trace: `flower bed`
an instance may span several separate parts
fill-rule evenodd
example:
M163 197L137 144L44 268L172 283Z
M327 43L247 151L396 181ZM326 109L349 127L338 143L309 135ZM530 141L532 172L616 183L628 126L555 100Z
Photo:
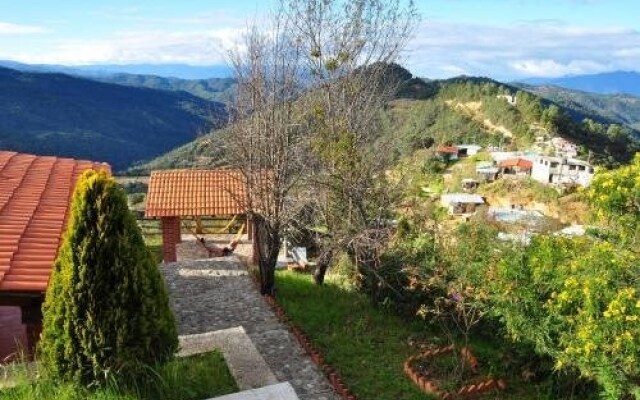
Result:
M438 385L437 380L438 377L433 374L429 374L420 367L420 361L428 362L436 360L436 357L451 356L455 356L454 351L456 350L454 344L450 346L429 350L417 355L409 357L404 364L404 372L420 389L427 393L445 400L450 399L475 397L493 390L504 390L507 384L501 379L484 379L474 383L464 385L458 389L453 391L445 390ZM472 373L477 374L478 362L471 350L464 346L459 350L466 366Z

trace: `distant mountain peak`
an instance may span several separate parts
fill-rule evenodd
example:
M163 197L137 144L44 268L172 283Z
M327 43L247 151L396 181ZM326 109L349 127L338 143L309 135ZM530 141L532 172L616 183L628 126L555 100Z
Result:
M604 94L627 94L640 96L640 72L634 71L613 71L586 75L576 75L557 78L533 78L521 80L522 83L534 85L552 85L574 90Z
M47 64L27 64L9 60L0 60L0 66L14 69L26 72L55 72L93 78L125 73L125 74L152 75L169 78L190 79L227 78L232 75L230 67L223 65L192 65L175 63L169 64L153 64L149 63L137 64L101 64L74 66Z

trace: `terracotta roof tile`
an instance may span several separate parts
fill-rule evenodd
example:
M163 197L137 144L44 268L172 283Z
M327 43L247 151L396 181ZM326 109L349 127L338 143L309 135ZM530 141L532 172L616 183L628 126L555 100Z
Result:
M522 170L527 170L532 169L533 165L533 162L525 159L519 158L514 158L510 159L507 159L500 162L499 165L501 167L517 167L521 169Z
M225 215L243 214L245 210L241 205L246 192L244 181L240 172L233 170L218 169L216 170L179 170L153 171L150 178L145 212L147 217L180 216Z
M0 151L0 291L35 291L42 292L46 289L53 262L56 256L65 227L70 201L77 178L86 169L103 169L110 172L109 164L63 158L39 156L5 151Z
M455 146L438 146L436 150L438 153L457 154L458 152L458 148Z

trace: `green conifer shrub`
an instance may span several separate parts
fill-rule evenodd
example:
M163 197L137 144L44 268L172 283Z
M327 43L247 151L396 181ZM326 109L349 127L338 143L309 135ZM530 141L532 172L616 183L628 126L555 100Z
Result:
M87 171L79 179L73 197L68 226L58 257L55 263L43 308L44 322L39 355L53 377L88 384L104 382L112 373L133 373L141 366L167 361L172 357L178 346L176 322L169 306L168 295L161 275L144 243L141 232L127 206L126 196L113 179L104 172Z

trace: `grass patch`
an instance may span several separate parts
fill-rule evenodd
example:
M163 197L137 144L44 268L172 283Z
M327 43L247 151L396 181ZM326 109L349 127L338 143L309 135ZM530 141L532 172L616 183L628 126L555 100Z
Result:
M145 234L144 236L145 244L152 254L156 263L157 264L161 263L163 259L162 246L162 235L158 234Z
M322 286L314 285L311 275L282 271L276 274L278 292L277 297L291 319L299 326L318 349L322 351L327 361L337 370L354 393L361 399L394 400L428 399L432 398L418 389L403 372L403 363L408 357L421 352L420 344L449 345L441 336L439 329L417 320L408 321L399 317L391 310L375 306L363 295L353 290L347 289L329 280ZM470 346L480 363L480 374L487 377L504 377L508 386L506 391L485 394L482 399L514 399L533 400L569 399L558 394L560 389L549 376L541 376L530 382L524 381L522 360L513 360L514 349L504 342L499 332L486 332L472 339ZM434 367L447 369L447 358L437 361L445 363ZM580 399L594 398L580 392Z
M17 384L14 388L0 390L0 400L119 400L200 400L239 391L221 353L215 351L183 358L177 358L156 368L149 368L134 381L127 377L121 377L110 380L103 388L89 389L72 384L52 380L29 378L26 374L12 378Z
M403 373L403 362L416 351L412 343L427 340L423 325L408 323L389 312L373 307L367 298L355 292L345 290L336 285L329 283L323 286L314 285L310 276L288 272L277 273L278 299L291 317L323 353L328 362L334 366L352 390L362 399L421 399L430 398L418 389Z

